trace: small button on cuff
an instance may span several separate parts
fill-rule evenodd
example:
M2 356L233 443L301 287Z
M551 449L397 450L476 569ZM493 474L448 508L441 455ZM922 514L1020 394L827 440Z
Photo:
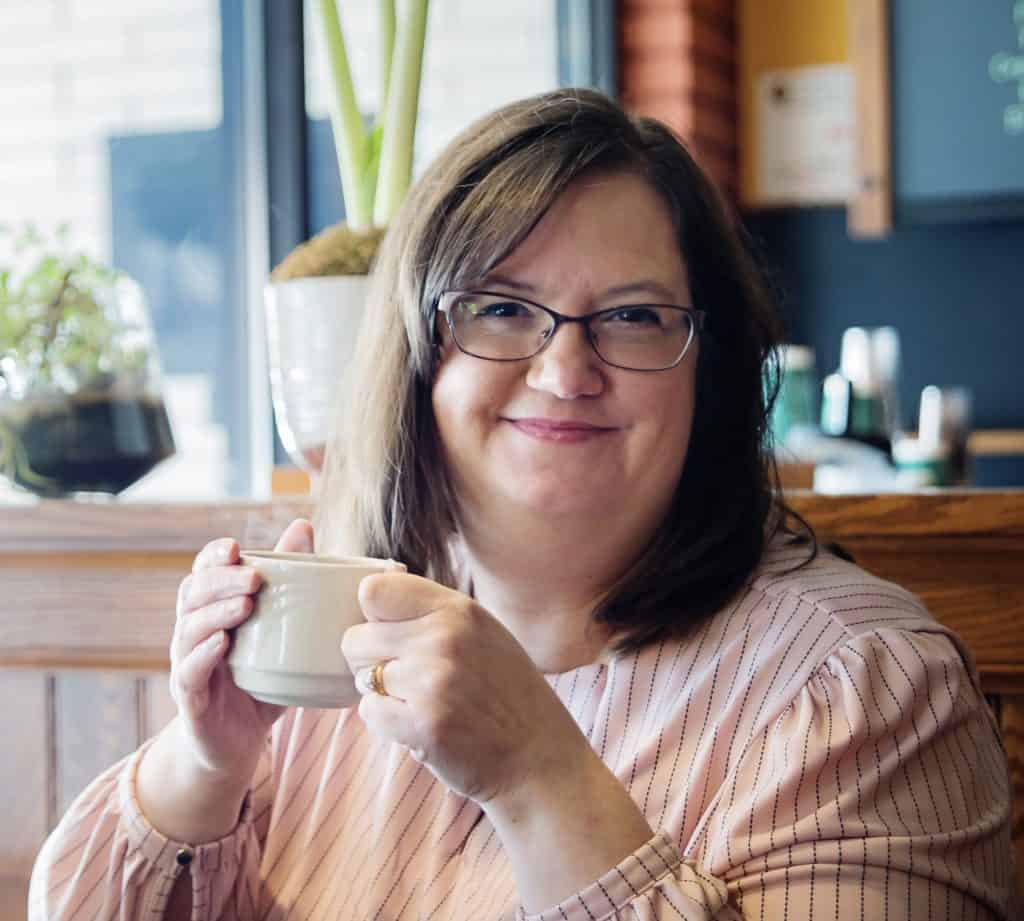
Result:
M176 858L176 862L181 866L187 866L193 861L193 853L191 849L187 848L182 848L177 851Z

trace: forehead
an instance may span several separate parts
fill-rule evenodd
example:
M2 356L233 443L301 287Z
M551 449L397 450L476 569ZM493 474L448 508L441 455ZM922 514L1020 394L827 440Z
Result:
M582 176L570 184L524 241L493 269L493 273L523 281L538 291L564 289L568 284L594 293L642 279L652 280L681 297L687 296L687 274L668 206L645 179L632 173L600 173Z

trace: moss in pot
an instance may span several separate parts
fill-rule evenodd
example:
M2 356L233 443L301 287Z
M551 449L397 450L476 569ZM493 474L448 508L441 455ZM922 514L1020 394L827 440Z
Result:
M118 494L174 453L173 436L159 388L159 366L143 298L138 286L124 275L69 249L66 229L49 241L31 227L16 234L0 227L0 242L9 244L7 258L0 260L0 473L24 489L49 498L92 492Z

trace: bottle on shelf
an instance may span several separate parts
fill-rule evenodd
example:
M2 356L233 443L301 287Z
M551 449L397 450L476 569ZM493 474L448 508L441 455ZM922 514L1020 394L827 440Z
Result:
M850 327L843 334L839 369L826 377L823 386L821 429L824 434L854 440L870 446L890 457L893 435L899 429L897 394L899 359L899 338L894 328L888 326L872 330L861 327Z

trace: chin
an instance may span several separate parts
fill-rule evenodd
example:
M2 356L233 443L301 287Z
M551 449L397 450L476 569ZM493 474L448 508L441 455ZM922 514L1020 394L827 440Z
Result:
M608 487L596 484L588 485L578 479L570 483L524 483L510 498L521 506L547 518L579 517L589 519L615 513L609 504L610 491Z

